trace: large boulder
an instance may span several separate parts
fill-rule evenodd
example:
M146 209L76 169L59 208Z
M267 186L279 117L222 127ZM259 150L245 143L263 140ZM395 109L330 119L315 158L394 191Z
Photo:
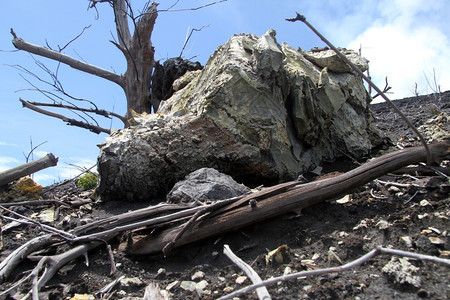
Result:
M166 193L177 182L191 172L203 167L210 167L229 175L239 182L249 185L272 184L296 178L300 174L318 166L325 160L329 161L345 155L357 158L366 155L378 140L378 134L372 125L369 105L370 97L366 91L360 78L349 72L332 72L332 62L323 68L307 59L302 53L285 44L278 44L273 29L260 37L249 34L235 35L212 54L205 68L184 87L167 100L162 102L158 114L134 115L133 126L114 132L100 148L98 163L100 178L99 192L103 199L147 200L158 194Z

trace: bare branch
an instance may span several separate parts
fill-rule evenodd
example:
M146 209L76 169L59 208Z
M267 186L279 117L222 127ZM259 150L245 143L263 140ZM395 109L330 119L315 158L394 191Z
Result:
M116 113L97 108L93 109L81 108L81 107L65 105L61 103L46 103L27 101L29 103L36 106L42 106L53 107L64 108L72 110L76 110L85 112L94 113L103 116L107 118L111 118L111 116L115 117L119 119L125 124L127 123L127 119L121 115L120 115Z
M14 38L12 41L13 45L18 49L41 56L57 61L61 62L73 68L93 75L98 76L113 82L117 84L122 87L124 87L125 82L123 77L107 70L94 65L88 64L73 58L67 55L41 46L35 45L25 41L22 39L17 37L13 30L11 28L11 32Z
M242 289L238 290L218 299L223 300L231 299L261 287L280 282L307 276L314 276L345 271L358 266L368 261L375 256L379 254L388 254L392 255L409 257L443 264L450 266L450 260L427 255L420 254L381 247L378 247L359 258L344 265L336 267L299 272L268 279L260 283L253 284Z
M60 52L64 50L66 47L77 39L83 34L85 30L90 28L92 26L90 25L85 27L84 27L81 33L76 36L76 37L72 39L61 48L59 50Z
M205 28L211 26L209 25L205 25L198 29L194 28L190 30L190 33L188 28L188 30L189 34L187 35L181 51L179 57L181 58L185 48L191 37L194 31L198 31L198 32Z
M53 227L39 222L20 214L14 211L10 210L5 207L1 205L0 204L0 209L5 211L16 216L29 222L40 227L42 230L46 232L55 234L64 239L69 240L73 239L75 236L71 234Z
M168 12L185 11L193 11L197 10L214 5L220 3L229 1L227 0L219 0L221 1L217 1L203 5L194 8L176 9L170 9L175 5L173 5L167 9L159 10L157 11L160 12Z
M34 159L33 154L34 150L41 146L42 145L48 142L46 141L45 141L41 143L34 147L33 146L32 138L30 136L30 146L31 150L29 151L28 155L25 155L25 153L23 153L25 157L26 163L28 163L31 155L32 160Z
M389 86L388 82L388 78L386 75L385 80L385 86L382 92L385 93L386 93L393 87ZM374 99L382 94L378 93L371 98ZM369 87L371 87L370 84Z
M98 134L102 132L109 134L111 134L111 130L83 122L73 119L67 117L63 115L59 114L39 108L20 98L19 99L22 103L23 107L33 110L42 114L61 119L69 125L88 129L93 132Z
M241 259L233 253L229 246L225 244L223 252L228 258L242 270L243 270L253 283L253 284L257 284L262 282L262 281L258 274L254 271L252 267L246 263ZM259 299L269 300L272 298L271 297L267 290L265 286L259 288L255 289Z

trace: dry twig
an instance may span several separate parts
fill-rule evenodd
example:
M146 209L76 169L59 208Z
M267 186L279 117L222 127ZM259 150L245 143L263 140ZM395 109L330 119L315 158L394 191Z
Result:
M450 259L445 259L427 255L393 249L378 247L359 258L353 261L341 266L315 270L298 272L269 279L257 284L253 284L249 286L231 293L218 299L221 300L232 299L235 297L239 296L263 286L267 286L275 283L307 276L315 276L325 274L345 271L358 266L368 261L375 256L379 254L384 254L408 257L431 262L443 264L450 267Z
M253 283L253 284L257 284L262 282L261 278L259 276L250 265L246 264L244 261L234 254L228 245L224 245L224 249L223 251L226 256L235 264L242 270L243 270ZM267 290L265 286L257 288L256 287L256 292L260 300L269 300L272 298L271 297Z

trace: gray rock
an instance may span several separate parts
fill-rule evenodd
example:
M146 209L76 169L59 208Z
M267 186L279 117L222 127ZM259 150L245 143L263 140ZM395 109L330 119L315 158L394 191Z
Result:
M202 202L221 200L230 198L242 195L250 191L249 189L233 180L231 176L221 173L214 169L210 168L202 168L189 174L184 180L177 183L167 195L167 202L176 203L185 202L183 203L191 202L196 200Z
M307 51L303 51L303 55L309 60L314 63L323 68L327 67L330 71L342 73L350 72L351 68L343 61L340 59L334 51L327 48L326 49ZM343 54L355 65L363 72L369 69L369 61L362 57L352 50L344 49L338 49Z
M158 114L134 115L133 126L114 132L100 148L98 163L100 182L98 190L103 200L120 199L129 200L147 200L156 195L168 192L173 185L191 172L203 167L213 168L232 177L237 181L248 185L273 184L297 178L300 174L317 167L325 160L331 161L343 155L356 158L366 155L377 142L379 135L371 123L370 98L360 78L350 73L337 73L311 62L300 52L285 44L281 45L276 41L275 31L270 30L261 37L249 34L236 35L214 52L203 70L170 98L162 102Z
M420 276L416 275L420 269L412 265L406 258L401 258L393 257L389 263L382 268L382 272L384 273L394 281L394 283L401 285L404 284L409 284L419 289L421 285L421 280Z

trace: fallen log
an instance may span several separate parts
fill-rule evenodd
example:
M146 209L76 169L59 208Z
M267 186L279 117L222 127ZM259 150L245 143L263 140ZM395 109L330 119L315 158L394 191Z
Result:
M38 171L52 166L56 166L59 159L50 153L45 156L41 158L34 161L29 162L14 168L5 171L0 173L0 186L7 184L22 177L32 174Z
M344 195L353 189L381 176L405 166L427 161L427 151L422 147L414 147L390 153L374 159L355 169L337 176L305 184L286 183L266 189L260 192L254 193L197 219L196 223L183 233L184 224L164 230L158 235L145 237L132 245L128 250L129 254L138 255L151 254L161 252L166 245L170 244L172 248L177 247L216 235L234 230L255 223L316 204L328 199ZM450 156L450 141L429 145L433 162L439 162Z

